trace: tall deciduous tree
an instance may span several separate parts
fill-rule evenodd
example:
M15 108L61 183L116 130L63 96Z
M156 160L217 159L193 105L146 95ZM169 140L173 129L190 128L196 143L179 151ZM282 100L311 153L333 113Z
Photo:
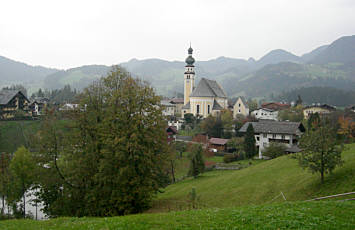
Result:
M12 178L12 191L11 200L15 201L19 201L22 196L23 206L23 217L26 218L26 211L25 207L26 203L26 198L25 194L28 189L33 185L35 176L34 173L36 166L30 152L26 148L22 146L16 151L13 158L10 163L9 167L11 172Z
M252 158L256 153L256 144L255 146L256 141L254 135L254 129L251 123L248 124L250 125L248 125L244 141L244 150L247 158Z
M324 175L333 171L335 167L341 165L343 162L341 158L342 146L337 145L336 140L336 131L330 126L322 122L316 129L312 129L305 133L300 140L300 146L303 151L298 155L299 165L304 168L308 168L312 173L320 173L322 184L324 181Z
M50 169L54 168L57 175L56 181L60 183L60 193L56 194L53 191L58 183L46 182L41 197L47 197L52 194L47 201L47 205L52 215L99 216L110 216L141 212L149 207L153 197L166 182L165 178L169 177L168 147L166 139L165 124L159 103L160 99L151 87L146 83L131 77L129 73L120 67L114 67L112 71L105 77L94 83L85 90L80 97L80 106L72 115L72 126L69 133L65 133L62 139L54 129L42 138L48 140L39 143L44 154L49 152L48 163Z

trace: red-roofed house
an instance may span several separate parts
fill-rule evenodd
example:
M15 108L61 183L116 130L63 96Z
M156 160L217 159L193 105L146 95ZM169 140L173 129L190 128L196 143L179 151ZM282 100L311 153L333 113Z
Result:
M290 108L290 104L275 102L266 102L268 103L264 103L260 106L263 108L265 108L273 110L281 110Z

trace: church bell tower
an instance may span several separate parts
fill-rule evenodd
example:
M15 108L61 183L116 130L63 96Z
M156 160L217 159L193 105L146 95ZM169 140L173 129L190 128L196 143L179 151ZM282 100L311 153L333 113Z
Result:
M190 44L190 48L188 50L188 56L185 61L186 63L184 77L184 105L185 105L189 102L190 98L190 94L191 94L194 88L195 75L194 66L195 59L192 56L193 50Z

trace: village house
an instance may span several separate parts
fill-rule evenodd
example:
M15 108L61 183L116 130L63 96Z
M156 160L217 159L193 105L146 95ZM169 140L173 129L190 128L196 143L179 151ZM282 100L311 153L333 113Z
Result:
M170 98L170 103L174 105L175 105L175 112L174 110L175 115L181 115L182 108L184 104L184 98L172 98L171 100Z
M161 100L161 104L163 109L162 112L164 116L174 116L175 114L175 110L176 106L173 104L169 102L171 101L167 100Z
M27 98L21 91L17 90L1 90L0 93L0 119L9 119L14 118L17 114L21 113L21 116L26 116L30 117L32 115L29 106L30 102Z
M262 159L263 157L262 153L264 150L271 142L282 143L287 147L286 152L295 152L299 151L297 145L298 141L301 136L305 131L305 129L301 122L282 122L266 120L262 120L258 122L248 122L243 125L239 132L246 133L249 124L252 124L254 130L257 150L259 155L259 159Z
M276 110L265 108L260 108L258 109L253 111L251 114L253 116L257 119L269 120L273 120L277 121L278 119L278 111Z
M291 105L286 103L272 102L266 102L261 105L261 108L264 108L276 111L287 109L291 107Z
M226 94L220 85L216 81L203 78L199 81L199 84L195 88L195 75L194 64L195 60L192 56L193 49L190 47L188 50L188 56L185 61L186 63L184 77L184 105L182 108L182 118L185 114L190 113L195 116L199 115L205 118L210 115L215 116L219 114L224 109L228 108L227 98Z
M249 108L247 103L244 97L239 97L234 101L233 99L231 102L231 106L233 113L233 117L234 119L238 116L236 115L241 115L245 116L245 117L249 115Z
M308 119L311 114L313 114L317 113L321 116L327 115L336 110L336 108L332 106L325 104L316 104L314 105L308 106L303 109L304 118L307 119Z

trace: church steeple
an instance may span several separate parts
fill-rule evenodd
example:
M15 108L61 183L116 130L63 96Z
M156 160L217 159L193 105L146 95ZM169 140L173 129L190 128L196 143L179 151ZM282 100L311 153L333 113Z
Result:
M194 88L195 73L194 68L195 59L192 57L193 49L192 50L191 45L190 43L190 47L188 50L188 56L185 60L186 63L184 77L184 105L186 105L189 101L190 94L191 94Z

